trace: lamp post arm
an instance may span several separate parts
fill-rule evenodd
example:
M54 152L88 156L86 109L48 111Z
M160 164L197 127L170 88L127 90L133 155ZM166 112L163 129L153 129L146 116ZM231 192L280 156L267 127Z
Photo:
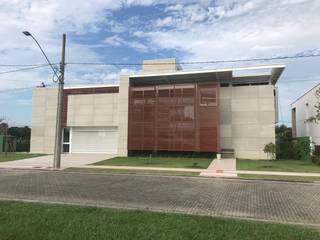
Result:
M46 59L48 63L53 71L55 75L58 79L59 80L60 78L57 74L57 73L52 64L46 55L41 46L31 33L30 35L32 38L36 43L40 49L42 53Z

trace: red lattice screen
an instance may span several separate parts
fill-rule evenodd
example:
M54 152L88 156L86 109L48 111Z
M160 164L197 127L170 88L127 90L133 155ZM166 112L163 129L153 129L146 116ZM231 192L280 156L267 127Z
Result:
M218 104L218 86L214 83L196 83L194 84L181 84L163 85L148 87L130 87L129 102L129 118L128 141L128 150L178 151L219 152L219 127Z

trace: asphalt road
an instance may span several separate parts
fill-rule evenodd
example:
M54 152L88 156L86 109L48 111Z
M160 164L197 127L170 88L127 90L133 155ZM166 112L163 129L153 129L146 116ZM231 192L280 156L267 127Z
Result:
M263 181L252 181L217 179L182 177L175 177L110 174L96 174L18 170L0 170L0 199L26 200L46 202L51 202L134 209L147 209L157 211L174 212L206 215L256 219L277 222L295 223L320 226L320 184L305 183L295 183Z

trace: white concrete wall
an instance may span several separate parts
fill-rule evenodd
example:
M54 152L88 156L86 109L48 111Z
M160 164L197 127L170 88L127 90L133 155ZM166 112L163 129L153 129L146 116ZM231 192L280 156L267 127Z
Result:
M143 63L143 72L157 73L166 72L174 72L179 70L179 66L176 63L176 59L174 58L170 58L166 59L162 59L148 60L144 60Z
M128 112L129 92L129 75L122 75L120 76L119 97L118 113L119 125L119 136L118 151L118 155L121 156L127 156L128 151L127 147L128 137Z
M67 126L77 127L88 126L92 127L107 126L118 126L118 93L106 93L104 94L92 94L70 95L68 97L68 105L67 122Z
M316 145L320 145L320 124L312 123L305 122L305 120L312 116L316 115L316 110L314 106L315 106L318 100L315 94L317 89L319 89L320 85L319 85L312 89L300 98L294 102L291 106L292 110L294 107L296 110L296 137L302 137L311 136L313 141Z
M33 103L32 112L31 142L30 152L35 153L53 153L54 151L55 128L56 124L57 102L58 92L57 88L37 88L33 90L33 95L32 99Z
M264 145L270 142L275 142L275 113L274 85L261 85L257 86L251 86L221 87L219 99L220 101L220 131L221 149L234 149L237 158L262 159L266 159L267 155L263 151Z

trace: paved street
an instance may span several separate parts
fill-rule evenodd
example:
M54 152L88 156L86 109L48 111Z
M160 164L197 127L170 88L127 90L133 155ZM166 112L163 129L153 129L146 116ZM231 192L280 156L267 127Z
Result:
M150 209L158 211L181 212L195 214L202 214L216 216L223 216L269 220L279 222L285 222L311 224L320 226L320 184L289 183L216 179L175 177L93 174L24 170L0 170L0 199L17 199L90 205L110 207L119 207L141 209Z

